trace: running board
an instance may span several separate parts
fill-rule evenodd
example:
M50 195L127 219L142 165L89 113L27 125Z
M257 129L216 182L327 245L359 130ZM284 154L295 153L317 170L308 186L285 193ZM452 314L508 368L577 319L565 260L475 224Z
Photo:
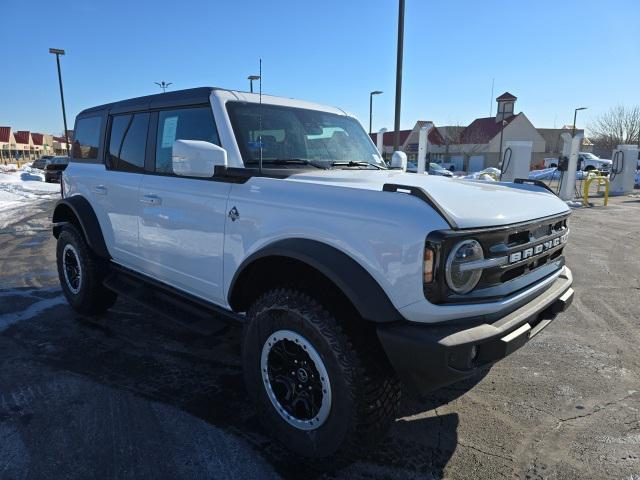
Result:
M103 282L104 286L122 296L142 304L151 310L195 332L207 335L218 332L230 322L243 322L244 318L240 315L173 288L162 283L114 264L112 264L112 271Z

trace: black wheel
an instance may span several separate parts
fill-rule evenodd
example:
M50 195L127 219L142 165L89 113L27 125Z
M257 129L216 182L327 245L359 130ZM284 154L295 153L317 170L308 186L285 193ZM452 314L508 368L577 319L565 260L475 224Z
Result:
M557 168L558 165L556 163L552 163L550 166L550 168Z
M65 225L60 232L57 243L57 265L60 283L64 294L71 306L81 314L90 315L104 312L114 304L117 298L115 293L105 288L102 283L108 269L107 263L92 252L87 245L82 235L72 225Z
M300 455L312 458L334 457L337 463L384 437L397 412L401 395L400 384L371 341L368 348L356 347L337 320L312 297L299 291L288 289L275 289L265 294L254 303L248 312L243 347L243 362L245 382L250 396L257 406L260 419L267 429L288 448Z

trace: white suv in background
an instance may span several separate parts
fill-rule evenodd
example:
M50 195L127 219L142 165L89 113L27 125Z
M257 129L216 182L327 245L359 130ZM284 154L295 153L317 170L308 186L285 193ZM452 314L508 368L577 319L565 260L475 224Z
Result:
M602 159L589 152L578 152L578 161L577 170L586 171L597 170L603 172L610 172L612 163L612 160L606 159ZM545 168L554 168L558 166L558 158L544 158Z
M127 100L84 110L76 119L71 161L62 178L63 198L53 211L53 233L57 239L57 261L61 286L71 306L83 314L97 314L111 307L119 296L130 297L195 330L207 333L215 317L244 323L242 355L247 390L268 430L291 450L308 457L344 457L380 439L395 417L403 388L422 394L475 374L520 348L572 302L572 276L563 255L568 233L568 206L546 189L525 182L508 184L467 181L388 170L362 126L344 110L296 100L213 88L199 88Z

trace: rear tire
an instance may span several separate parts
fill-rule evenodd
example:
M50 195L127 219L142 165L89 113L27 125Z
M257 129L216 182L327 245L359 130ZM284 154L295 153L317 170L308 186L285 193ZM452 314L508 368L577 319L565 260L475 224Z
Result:
M73 225L65 225L60 232L57 243L57 264L60 283L64 294L72 308L83 315L92 315L104 312L114 304L117 299L117 295L104 287L102 283L108 271L108 263L93 253L86 243L83 237Z
M282 288L270 291L263 295L253 304L248 313L242 351L245 383L250 396L257 406L260 419L266 429L289 449L302 456L316 459L331 457L334 465L382 439L396 416L401 396L400 383L386 363L373 352L378 345L367 342L368 348L357 348L334 317L313 298L300 291Z

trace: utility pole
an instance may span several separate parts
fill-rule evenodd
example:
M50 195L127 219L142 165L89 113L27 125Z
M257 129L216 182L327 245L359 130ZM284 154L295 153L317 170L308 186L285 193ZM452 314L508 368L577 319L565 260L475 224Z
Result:
M400 137L400 131L401 101L402 79L403 49L404 25L405 0L399 0L398 25L397 57L396 76L395 108L394 135L394 152L399 149Z
M57 55L56 56L57 69L58 77L62 108L64 128L64 132L66 144L67 154L68 156L70 153L70 144L69 142L67 125L65 104L64 97L60 63L59 56L61 55L65 55L65 51L61 49L50 48L49 53Z
M160 81L162 82L153 82L157 85L163 90L163 93L166 93L166 89L173 83L171 82L166 83L165 81Z

